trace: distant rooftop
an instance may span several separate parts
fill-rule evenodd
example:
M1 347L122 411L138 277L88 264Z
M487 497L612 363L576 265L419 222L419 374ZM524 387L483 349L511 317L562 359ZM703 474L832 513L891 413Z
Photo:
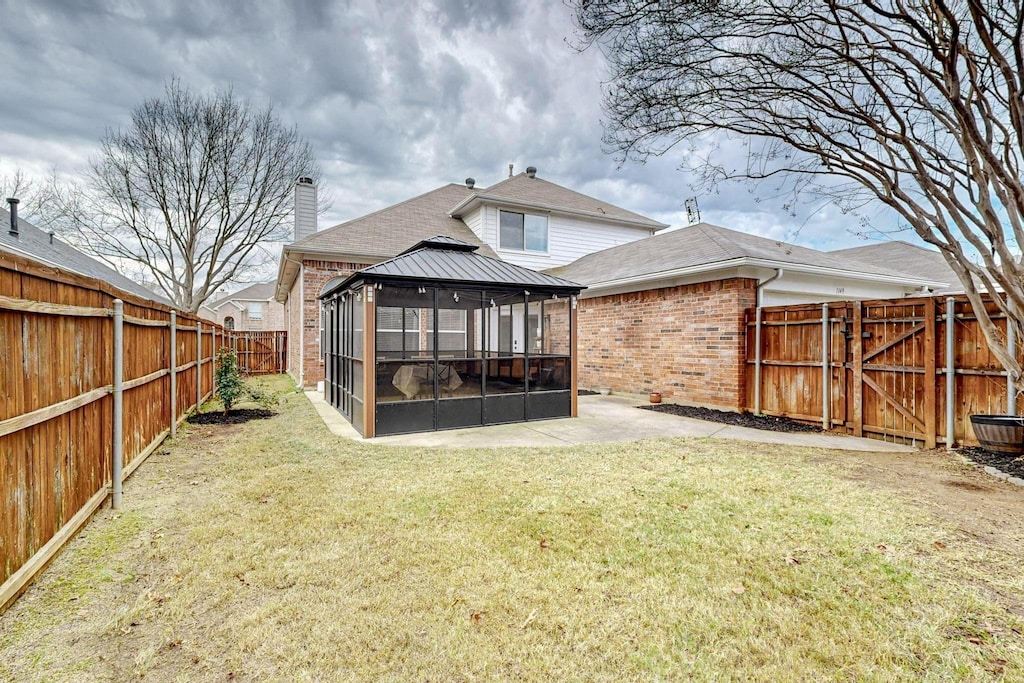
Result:
M155 302L170 306L171 302L161 295L121 274L111 267L81 252L54 236L52 240L50 234L38 228L19 216L18 221L18 237L10 235L10 214L8 210L0 208L0 250L28 257L50 266L103 281L119 289Z

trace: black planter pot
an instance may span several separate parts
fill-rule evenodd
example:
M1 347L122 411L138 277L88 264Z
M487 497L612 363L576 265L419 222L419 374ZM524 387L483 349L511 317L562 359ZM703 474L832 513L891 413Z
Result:
M1024 454L1024 416L994 415L972 415L970 418L974 432L983 448L992 453L1010 456L1019 456Z

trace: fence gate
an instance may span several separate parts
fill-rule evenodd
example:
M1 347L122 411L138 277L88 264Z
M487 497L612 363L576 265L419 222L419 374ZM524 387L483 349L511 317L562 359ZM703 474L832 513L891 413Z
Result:
M972 308L965 297L929 297L827 304L827 312L821 303L763 308L760 336L760 392L756 392L758 373L755 368L756 322L747 322L748 409L810 422L823 422L854 435L921 444L930 448L939 443L977 443L968 419L971 414L1002 413L1008 408L1007 374L989 349ZM1005 335L1006 321L990 300L985 303L990 315ZM947 412L947 400L951 392L954 399ZM950 301L954 317L948 323ZM951 416L953 435L947 432ZM746 319L756 320L752 309ZM828 411L822 403L828 396ZM1019 356L1024 348L1015 347Z
M936 312L934 299L918 299L905 303L882 302L852 303L845 334L847 341L847 360L844 365L847 382L852 391L848 395L848 424L855 436L900 437L924 442L927 448L934 447L936 440Z
M285 364L287 345L287 333L283 331L244 331L232 333L240 370L244 373L250 375L267 374L276 374L285 372Z

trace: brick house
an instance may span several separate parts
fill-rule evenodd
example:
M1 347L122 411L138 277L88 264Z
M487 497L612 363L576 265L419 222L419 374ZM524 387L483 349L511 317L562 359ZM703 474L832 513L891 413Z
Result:
M479 247L478 253L539 271L571 263L587 253L648 237L667 225L542 179L533 167L484 189L469 178L463 185L448 184L402 202L324 230L316 230L316 186L302 177L297 181L295 240L283 249L274 299L283 304L289 337L289 373L301 386L314 386L325 377L321 345L322 321L318 297L328 283L395 256L421 241L441 234Z
M275 282L270 282L255 284L206 304L212 313L212 319L226 328L242 331L273 331L286 330L285 321L284 306L274 300Z
M910 275L870 263L701 223L588 255L552 273L587 286L579 302L580 387L607 387L619 392L644 393L655 390L689 404L736 411L746 407L745 366L748 359L746 317L749 310L766 305L911 296L945 285L943 281L924 275Z

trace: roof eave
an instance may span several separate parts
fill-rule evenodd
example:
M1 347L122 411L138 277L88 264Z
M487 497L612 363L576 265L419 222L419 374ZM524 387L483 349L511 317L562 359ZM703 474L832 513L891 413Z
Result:
M603 290L700 274L741 267L759 267L810 274L825 275L872 282L903 285L924 288L947 287L948 283L922 279L845 270L812 265L746 257L731 259L681 268L593 283L589 285L589 294Z

